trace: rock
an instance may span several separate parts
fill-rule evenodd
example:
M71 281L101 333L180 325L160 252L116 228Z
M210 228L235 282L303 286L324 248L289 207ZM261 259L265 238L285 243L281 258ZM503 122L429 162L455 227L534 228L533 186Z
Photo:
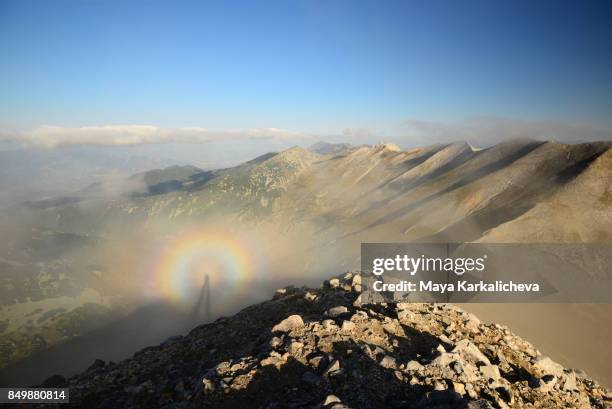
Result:
M462 359L458 354L452 353L442 352L439 356L432 361L432 365L435 365L441 367L447 367L452 363Z
M215 385L213 381L209 379L205 378L202 379L203 390L205 394L211 393L215 391Z
M315 368L318 368L323 360L323 356L317 355L319 356L315 356L309 359L309 361L308 361L311 366Z
M340 364L339 360L333 360L327 368L325 369L324 374L327 375L332 374L340 370Z
M382 355L386 353L387 352L380 347L381 346L376 346L372 352L374 356Z
M454 382L452 383L453 387L453 390L457 393L463 396L464 395L466 394L465 385L462 383L458 382Z
M479 378L479 372L477 367L467 362L461 361L457 361L453 363L453 371L458 375L459 379L465 382L476 382Z
M229 361L223 361L216 365L215 369L216 373L220 375L225 373L228 372L231 365Z
M288 351L291 355L297 355L299 351L300 351L303 349L304 345L303 343L297 341L293 341L289 346Z
M334 321L330 319L327 319L323 321L322 324L324 328L329 330L334 328L336 326Z
M477 364L491 365L489 359L481 352L479 348L467 339L463 339L456 343L453 352L461 355L465 359L470 362Z
M359 274L357 274L353 276L352 281L352 286L361 285L362 283L361 275Z
M439 381L435 381L434 384L434 390L438 391L442 391L446 390L446 386L443 382Z
M242 360L234 364L229 368L229 372L236 372L241 371L245 369L247 365L247 362L244 360Z
M479 329L481 322L474 314L469 313L467 316L466 320L464 321L464 325L467 330L473 333L479 331Z
M295 314L290 316L274 326L272 329L272 332L289 332L296 329L303 327L304 323L300 315Z
M325 406L332 405L330 404L337 403L341 403L341 401L337 396L333 395L328 395L325 400L323 404Z
M348 311L347 307L343 306L335 306L337 307L330 308L326 313L327 315L333 318L337 317L346 313L348 313Z
M316 294L314 294L308 291L304 296L305 299L309 301L313 301L316 300L317 297Z
M568 374L565 374L562 376L563 382L562 390L567 391L574 391L578 390L577 379L576 373L572 371Z
M423 368L423 364L422 366L419 362L412 360L413 361L409 361L406 365L406 370L411 371L421 371Z
M386 355L381 359L380 364L381 366L385 368L396 368L396 362L394 358L388 355Z
M282 358L274 356L270 356L260 361L260 363L262 367L272 365L279 366L283 364L284 362Z
M551 360L549 357L541 356L536 359L533 365L535 371L535 376L553 375L560 378L563 374L563 367L559 364Z
M333 278L329 280L329 286L333 288L338 288L340 286L340 282L338 278Z
M467 383L465 386L465 389L468 395L471 399L475 399L478 398L478 394L476 392L474 387L471 383Z
M546 393L552 391L555 386L557 383L558 378L556 376L552 375L544 375L540 380L540 385L538 389L542 392Z
M356 313L351 316L350 320L353 321L357 321L361 319L361 318L365 319L369 318L368 317L367 313L361 310L358 310Z
M491 383L493 382L497 382L500 378L500 374L499 369L497 365L484 365L479 368L480 372L485 380L486 380Z
M494 409L490 402L484 399L479 399L481 400L472 401L467 403L467 409Z
M450 345L454 344L453 343L445 334L443 334L438 337L440 341L441 341L445 344Z
M276 348L281 345L282 345L283 341L282 338L277 337L273 337L270 341L269 343L270 347L275 348Z
M353 322L346 320L344 320L342 324L341 328L343 332L350 332L354 330L355 329L355 325Z
M400 310L397 312L397 316L400 321L408 321L412 320L414 315L411 311L407 310Z

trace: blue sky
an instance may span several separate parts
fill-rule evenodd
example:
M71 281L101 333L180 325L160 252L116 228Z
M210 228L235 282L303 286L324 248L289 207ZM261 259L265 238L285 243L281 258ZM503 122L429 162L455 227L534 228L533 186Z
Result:
M195 127L223 130L273 127L299 132L334 134L348 128L389 135L399 132L405 120L458 121L473 117L496 117L530 121L564 121L609 127L612 119L612 1L567 2L563 1L256 1L55 1L4 0L0 1L0 127L24 130L44 125L67 127L144 124L170 128Z

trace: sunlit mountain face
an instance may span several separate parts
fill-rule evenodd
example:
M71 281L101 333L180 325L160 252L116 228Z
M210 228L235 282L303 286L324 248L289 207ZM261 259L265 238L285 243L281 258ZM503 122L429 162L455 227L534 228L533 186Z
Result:
M539 242L612 242L612 152L610 143L565 144L515 139L480 151L465 143L443 144L405 150L393 145L360 146L319 144L310 149L294 148L264 155L233 167L207 171L195 166L173 166L99 181L93 180L75 194L24 203L6 208L0 214L0 228L5 239L0 244L0 267L2 271L0 291L0 364L5 366L120 323L135 318L150 322L149 331L129 347L135 348L185 330L197 322L227 314L270 295L271 289L282 285L315 283L332 272L358 268L360 242L426 241ZM145 308L163 308L163 313L151 313ZM114 354L119 358L130 348ZM203 305L203 292L210 294Z

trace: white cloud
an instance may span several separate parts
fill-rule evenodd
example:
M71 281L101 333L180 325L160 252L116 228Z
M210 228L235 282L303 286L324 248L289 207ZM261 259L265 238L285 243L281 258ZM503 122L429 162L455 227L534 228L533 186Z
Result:
M451 122L410 119L404 122L391 133L399 136L385 138L365 128L346 128L337 133L314 134L275 128L255 128L239 130L212 130L200 127L166 128L149 125L119 125L68 127L44 125L30 130L0 132L0 142L14 143L29 147L44 147L48 148L83 145L118 146L156 144L175 142L182 143L203 143L215 141L268 140L275 143L304 145L322 139L331 142L348 142L353 144L385 142L393 142L402 146L421 146L437 143L447 143L457 141L466 141L476 146L486 147L511 138L551 139L566 143L601 140L612 140L612 128L580 123L572 123L557 121L529 121L495 117L475 117L459 121Z
M5 132L0 135L0 141L13 142L32 147L42 147L51 148L75 145L111 145L116 146L174 142L193 143L201 143L220 140L260 139L290 140L310 138L307 134L275 128L260 128L241 130L211 130L199 127L179 128L164 128L148 125L111 125L103 126L67 127L44 125L31 130L23 131Z
M474 117L462 121L452 122L432 121L413 119L406 120L403 124L402 129L403 139L416 144L443 143L462 140L480 146L489 146L505 140L517 138L528 138L540 140L554 140L567 143L595 141L612 139L612 128L595 126L590 124L555 121L529 121L495 117Z

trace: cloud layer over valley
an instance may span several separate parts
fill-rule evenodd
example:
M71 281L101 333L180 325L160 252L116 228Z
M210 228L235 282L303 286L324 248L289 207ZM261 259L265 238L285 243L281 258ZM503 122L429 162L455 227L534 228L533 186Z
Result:
M365 127L354 128L346 127L341 130L324 132L297 131L274 127L257 127L242 129L210 129L203 127L163 127L152 125L111 125L70 127L51 125L43 125L27 130L0 130L0 141L28 148L54 148L72 146L127 146L176 143L185 144L195 144L215 142L262 141L281 143L283 147L295 145L306 146L320 139L336 142L358 144L372 144L389 141L405 147L422 146L439 143L450 143L458 141L466 141L476 146L487 147L506 140L515 139L554 140L564 143L588 142L612 139L612 128L605 125L577 122L568 122L552 120L529 120L489 116L478 116L456 121L451 121L420 119L407 119L383 131L378 131ZM252 154L262 154L258 151Z
M212 130L200 127L165 128L151 125L115 125L71 127L44 125L25 131L3 132L0 136L0 140L17 143L25 146L50 148L79 145L103 145L118 146L173 142L188 143L200 143L223 140L267 139L288 140L308 138L306 134L275 128L254 128L243 130Z

